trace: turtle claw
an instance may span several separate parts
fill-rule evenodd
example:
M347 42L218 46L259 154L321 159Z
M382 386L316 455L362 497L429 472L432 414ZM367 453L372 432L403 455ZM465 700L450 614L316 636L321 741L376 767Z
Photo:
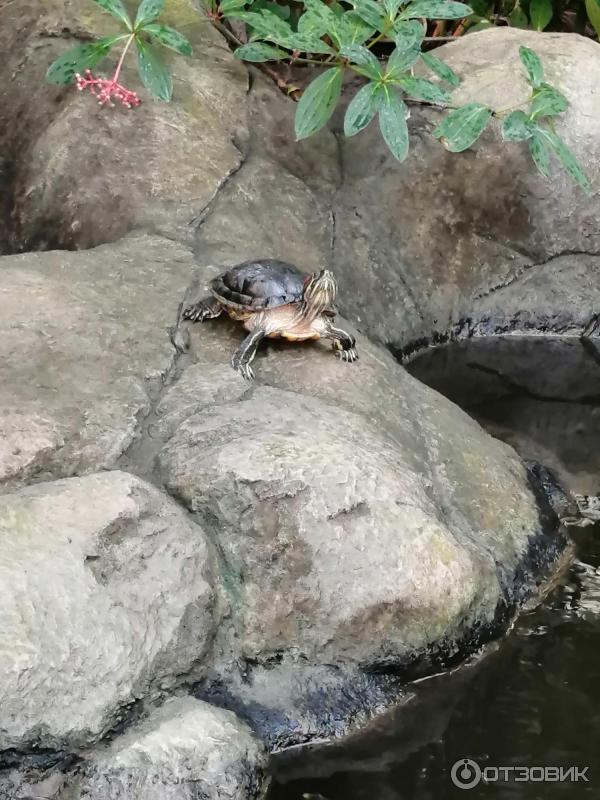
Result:
M208 319L213 319L219 316L222 310L219 304L212 298L204 298L183 308L182 318L194 322L202 322Z
M352 363L358 360L359 356L356 348L353 347L348 349L343 350L337 349L336 356L346 363Z
M183 314L183 318L194 322L203 321L207 318L208 314L206 309L198 306L198 304L194 304L184 309Z

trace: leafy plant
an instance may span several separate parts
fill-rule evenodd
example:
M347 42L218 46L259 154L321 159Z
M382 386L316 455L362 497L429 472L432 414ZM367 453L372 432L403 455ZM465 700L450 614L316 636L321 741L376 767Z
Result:
M528 111L519 108L496 110L475 102L458 108L452 105L451 92L461 81L447 63L422 49L427 29L427 18L465 23L473 14L472 8L456 0L345 0L345 6L336 0L303 0L302 10L281 7L268 0L206 0L208 17L236 47L234 54L237 58L263 66L281 87L287 83L264 62L296 64L315 64L323 68L301 95L295 114L295 133L298 141L312 135L327 124L340 99L345 71L350 70L366 81L349 103L344 116L344 134L349 137L358 134L377 117L381 134L393 156L402 162L409 154L408 105L417 102L450 111L433 132L450 152L462 152L473 145L493 118L502 118L502 134L505 141L527 141L534 165L547 178L552 153L570 176L587 192L591 185L571 151L554 130L553 118L567 110L569 103L559 91L545 82L542 64L534 51L522 46L519 53L532 88ZM128 32L76 47L59 58L49 67L46 78L51 82L65 84L75 80L79 89L89 89L103 105L114 98L130 108L140 103L138 96L117 82L128 47L135 43L141 80L154 96L169 101L172 93L172 78L150 41L156 42L186 56L192 54L189 42L174 29L156 22L166 0L141 0L133 24L121 0L93 0L121 22ZM119 41L125 44L112 79L94 77L90 69L101 61ZM540 23L549 15L544 0L528 0L528 14L538 14ZM247 35L242 43L226 23L242 23ZM426 69L434 80L421 76ZM476 6L488 0L472 0Z
M132 44L136 46L138 67L142 82L152 95L160 100L169 101L172 95L172 79L169 71L151 42L171 49L182 55L192 55L192 48L186 38L175 29L155 22L163 10L165 0L141 0L133 23L122 0L93 0L102 8L118 20L126 30L126 33L103 38L93 43L84 44L73 48L58 58L47 70L46 81L61 85L76 82L80 90L89 89L98 99L101 104L110 103L115 99L128 107L137 106L140 101L136 93L127 89L118 82L125 57ZM92 69L103 60L117 43L123 43L124 47L112 78L108 79L93 76Z
M511 141L528 141L530 153L538 169L545 177L549 177L550 152L554 154L562 166L575 181L588 193L591 189L591 184L574 155L562 139L555 133L553 117L567 110L569 102L561 92L544 81L543 67L539 58L531 49L521 46L520 57L526 71L528 80L532 89L528 113L520 110L513 111L503 120L502 131L503 139Z
M453 87L460 81L450 67L436 57L420 51L425 34L424 17L431 16L458 19L470 15L471 7L453 0L351 0L353 8L347 9L335 1L330 6L321 0L304 0L304 11L295 25L279 17L269 8L256 9L251 3L240 0L226 0L219 8L224 19L241 21L250 27L249 41L235 50L235 57L254 62L289 60L293 63L318 63L330 66L314 80L303 93L297 108L295 124L296 138L302 139L316 132L325 125L335 108L340 96L344 71L351 70L368 81L350 104L345 116L344 129L347 137L359 133L376 115L384 139L396 157L402 161L408 153L407 100L416 100L434 105L446 106L451 100L450 93L436 82L413 74L416 63L420 60L434 75ZM372 51L379 42L389 42L393 49L385 64Z
M466 32L496 25L508 25L519 28L526 28L541 31L549 29L591 34L600 34L600 0L538 0L472 0L471 4L475 13L463 27Z
M505 141L528 141L530 154L537 168L545 178L550 178L550 153L554 154L562 166L575 181L588 193L592 185L572 152L554 130L553 117L567 110L569 103L562 93L544 81L543 65L536 53L523 45L520 49L520 57L532 89L528 111L508 109L494 112L482 105L474 103L451 112L433 133L453 152L459 152L471 146L481 134L493 115L500 116L508 112L502 123L502 136Z
M291 63L316 63L327 67L305 89L296 108L295 131L297 140L313 135L328 122L340 98L344 71L350 70L367 80L348 104L344 120L344 132L347 137L360 133L376 116L383 139L394 156L402 162L409 153L408 104L416 101L451 110L433 132L450 152L462 152L473 145L493 118L503 118L502 133L506 141L527 141L534 164L544 177L549 177L549 153L554 153L563 167L584 190L589 191L590 184L575 157L553 129L552 118L568 109L568 101L558 90L544 82L543 67L537 55L527 47L520 48L520 56L532 87L529 112L516 109L495 110L479 103L473 103L457 108L452 107L450 90L459 84L459 78L445 62L422 49L426 28L423 17L463 19L471 13L471 8L453 0L351 0L351 11L336 3L328 5L321 0L304 0L304 12L294 26L264 6L257 11L245 0L225 0L219 11L225 19L236 19L251 27L249 41L235 50L236 57L254 62L287 60ZM385 62L376 56L373 46L388 40L393 47ZM419 62L438 78L437 82L415 75L415 67ZM535 0L531 0L529 11L533 12Z

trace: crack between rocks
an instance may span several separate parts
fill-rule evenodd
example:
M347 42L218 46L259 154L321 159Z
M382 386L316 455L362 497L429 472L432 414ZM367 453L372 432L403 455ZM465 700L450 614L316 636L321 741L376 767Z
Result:
M232 144L240 155L240 160L238 164L230 170L221 180L210 200L205 204L195 217L188 222L188 227L195 226L195 233L198 231L211 214L214 206L222 191L227 187L230 182L244 166L248 158L249 152L249 147L245 151L232 139Z
M598 258L600 257L600 252L594 252L575 250L564 250L552 255L541 261L523 265L517 273L506 280L474 296L473 301L482 299L498 291L508 287L516 283L528 273L535 268L547 266L557 259L570 256L588 256ZM526 258L531 259L531 255L518 253Z

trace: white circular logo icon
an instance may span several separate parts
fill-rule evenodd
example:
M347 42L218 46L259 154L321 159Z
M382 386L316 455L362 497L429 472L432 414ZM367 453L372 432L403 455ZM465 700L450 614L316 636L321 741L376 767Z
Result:
M456 787L463 789L469 789L475 787L481 781L482 775L479 765L474 760L463 758L454 763L451 770L451 780Z

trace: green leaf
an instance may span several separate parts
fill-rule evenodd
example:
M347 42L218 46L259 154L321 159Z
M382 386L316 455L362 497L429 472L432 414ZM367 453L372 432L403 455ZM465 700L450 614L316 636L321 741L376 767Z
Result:
M532 116L538 117L541 116L552 116L565 112L569 106L569 102L565 96L558 90L546 83L542 83L539 88L534 91L531 107Z
M385 87L379 112L379 124L384 140L395 158L402 162L407 157L409 148L409 140L406 120L408 112L405 104L395 90Z
M243 21L252 27L252 36L255 38L262 38L282 44L284 40L293 34L292 28L287 22L271 11L267 9L263 9L259 12L239 12L235 14L236 19Z
M134 26L136 30L155 20L159 16L163 9L165 0L142 0L138 8Z
M502 127L502 135L504 140L511 141L517 141L526 140L532 137L537 127L535 123L521 110L516 110L507 116L504 121Z
M518 2L509 16L509 20L512 27L523 29L527 29L529 26L529 22L528 18L526 14L521 7Z
M393 80L397 79L403 75L418 59L420 55L419 49L401 50L396 47L390 56L387 66L386 75Z
M397 13L400 6L406 0L383 0L383 5L386 13L390 20L394 19Z
M49 67L45 76L46 81L53 84L62 85L73 83L76 74L83 74L87 68L91 69L106 57L115 43L128 38L127 34L105 37L93 43L79 45L69 50L53 62Z
M429 53L422 53L421 56L424 62L438 77L452 85L453 87L457 87L460 83L460 79L456 73L443 61Z
M368 40L375 33L375 28L371 26L366 22L354 11L347 11L340 15L337 15L328 32L338 42L338 46L342 46L354 44L361 44Z
M429 80L408 76L398 79L398 84L409 97L436 104L447 104L451 102L451 98L448 92Z
M252 42L237 48L234 52L234 56L239 59L249 62L256 62L275 61L285 59L290 57L290 53L269 44L261 42Z
M546 178L550 178L550 160L549 151L544 139L537 130L535 131L529 141L529 147L530 153L535 164L540 173Z
M330 23L322 17L319 13L308 11L302 15L298 21L297 30L299 34L309 36L315 36L320 37L326 33Z
M192 56L192 47L188 40L174 28L165 25L155 24L150 24L144 27L144 32L149 34L164 46L186 56Z
M364 46L360 45L346 45L340 51L340 55L348 59L352 63L363 68L362 71L367 76L376 80L382 76L382 66L374 54Z
M340 96L342 81L343 69L338 67L328 69L311 82L303 94L297 106L295 118L295 127L296 139L300 140L311 135L323 127L332 114Z
M492 115L492 110L478 103L472 103L458 109L451 111L448 115L433 132L434 137L440 138L445 147L452 152L462 152L471 146L479 137L487 125Z
M598 36L600 37L600 0L585 0L585 5L588 17Z
M532 50L525 46L521 46L519 49L520 58L526 70L529 82L536 88L540 86L543 80L543 66L537 54Z
M290 49L308 53L335 54L336 51L330 46L316 36L303 35L298 33L293 33L285 37L278 37L277 43Z
M553 16L553 5L552 0L530 0L529 8L529 12L532 25L537 31L543 31L550 22Z
M398 21L394 24L393 30L396 47L401 50L409 50L420 49L426 31L423 23L415 19L414 20Z
M346 111L344 121L344 133L346 137L351 137L363 129L370 123L377 111L382 98L382 92L380 86L375 83L368 83L360 89L349 104Z
M122 1L123 0L94 0L94 2L108 12L123 22L129 30L132 30L131 20Z
M243 8L246 4L246 0L222 0L219 5L219 9L224 16L234 16L236 11Z
M298 24L298 31L302 33L316 33L320 36L328 32L335 21L336 17L333 11L321 0L305 0L305 4L306 12L302 16ZM303 18L308 18L304 22Z
M144 85L150 92L154 96L166 102L170 101L172 94L172 80L170 72L152 46L140 39L136 39L136 43L138 58L138 68L141 79Z
M470 16L473 12L469 6L453 0L414 0L399 14L399 19L423 18L440 19L458 19Z
M382 7L374 0L351 0L353 6L357 14L370 26L379 31L383 31L385 24L385 16Z
M491 13L493 13L494 9L494 4L493 0L470 0L470 5L473 9L474 13L480 17L484 17Z
M251 4L254 11L258 11L264 9L270 11L285 21L289 20L291 13L289 6L283 6L269 0L248 0L249 4Z
M586 193L590 193L592 188L589 180L575 156L567 145L557 134L539 125L537 130L557 156L564 168L579 185L583 188Z

